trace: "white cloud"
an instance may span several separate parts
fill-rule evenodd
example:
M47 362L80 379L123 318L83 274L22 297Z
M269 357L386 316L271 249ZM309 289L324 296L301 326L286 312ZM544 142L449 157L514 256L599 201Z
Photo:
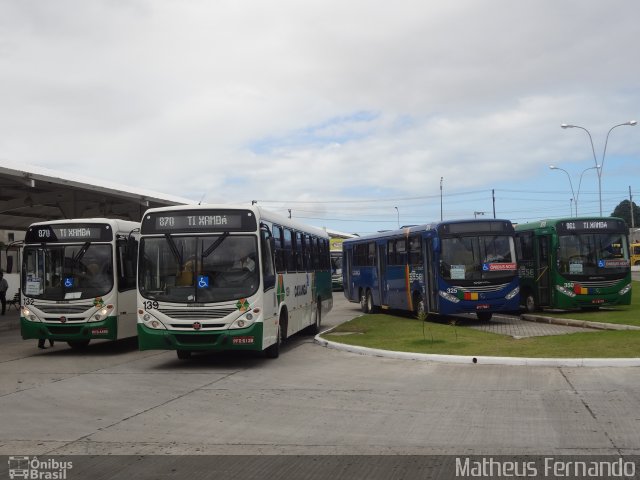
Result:
M640 95L637 84L636 24L640 7L631 0L606 4L594 1L486 1L316 2L277 1L271 2L204 1L180 2L171 0L34 2L13 0L0 4L0 158L97 177L172 194L211 201L287 200L301 210L294 200L427 197L423 210L408 201L396 202L426 221L439 216L439 179L445 177L447 211L468 216L480 207L474 196L449 197L456 192L507 189L569 192L566 179L547 170L550 163L566 165L576 176L594 162L585 132L560 130L560 123L577 123L591 130L597 154L601 155L607 130L614 125L639 116ZM618 129L610 136L603 188L612 191L609 213L628 184L640 191L639 174L618 167L639 157L640 129ZM377 213L359 203L305 206L332 219L351 211L354 218ZM532 218L553 213L542 199L525 202ZM395 220L394 201L379 201L381 219ZM594 195L594 182L585 182L585 200ZM508 200L513 213L525 209ZM345 223L327 224L344 231Z

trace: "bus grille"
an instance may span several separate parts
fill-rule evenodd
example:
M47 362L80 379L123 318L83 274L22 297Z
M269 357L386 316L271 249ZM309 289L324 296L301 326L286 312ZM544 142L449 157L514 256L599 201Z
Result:
M574 283L580 284L580 286L591 288L600 288L611 287L615 285L620 282L620 278L616 280L608 281L589 281L585 282L581 281L577 281Z
M47 326L47 328L51 334L74 335L76 335L80 333L83 327L81 326L64 327L52 326Z
M222 328L226 326L227 325L223 323L219 324L217 323L215 324L202 324L200 328L203 330L206 329L217 329ZM170 324L171 327L177 329L184 329L192 331L194 330L193 325L194 324Z
M159 309L160 312L170 318L177 319L197 320L216 319L223 318L238 310L233 308L228 308L226 309L195 309L191 310L165 309Z
M461 291L466 292L472 292L483 293L499 291L507 287L510 284L502 284L500 285L496 285L476 286L466 287L468 286L462 287L458 286L457 288Z
M215 344L219 336L220 335L211 335L209 334L205 335L201 335L198 334L194 335L174 335L177 341L182 344L188 344L192 345L199 344Z
M82 313L94 307L92 304L85 304L81 305L75 304L45 305L40 305L36 304L35 307L36 307L46 314L75 314Z

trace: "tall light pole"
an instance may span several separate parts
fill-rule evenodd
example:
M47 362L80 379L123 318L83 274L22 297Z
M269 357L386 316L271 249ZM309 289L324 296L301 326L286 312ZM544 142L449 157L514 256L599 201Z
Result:
M579 184L576 195L575 199L575 203L576 217L578 216L578 200L581 188L581 184L584 173L590 170L595 169L599 169L601 165L595 165L597 166L587 168L582 171L580 177Z
M397 218L398 230L400 227L399 214L399 210L397 206L393 207L396 209L397 213Z
M577 215L577 202L575 194L572 183L571 177L568 171L562 168L552 165L548 167L552 170L558 170L562 171L566 174L569 181L573 200L574 200L574 204L576 204L576 217Z
M577 188L577 192L574 191L572 183L571 177L568 171L562 168L550 164L549 168L553 170L560 170L564 172L568 177L572 193L572 202L575 206L575 216L578 217L578 203L581 186L582 179L585 172L589 170L596 169L600 167L599 165L585 169L581 172L578 189Z
M600 216L602 216L602 191L601 184L602 174L602 170L605 158L607 145L609 136L612 130L618 127L623 126L635 126L638 122L635 120L630 120L630 121L623 123L615 125L609 129L605 141L605 145L603 151L602 159L599 166L598 164L591 134L587 129L581 126L568 124L562 124L560 127L564 129L569 128L578 128L584 130L588 134L592 149L594 159L594 163L596 167L598 176L599 200L600 212Z

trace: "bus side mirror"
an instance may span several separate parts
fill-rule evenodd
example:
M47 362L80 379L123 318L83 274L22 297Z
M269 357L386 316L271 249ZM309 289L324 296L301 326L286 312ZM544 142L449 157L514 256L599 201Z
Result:
M436 237L433 239L432 247L433 245L433 251L436 253L440 253L440 239Z
M127 255L129 258L134 259L137 255L137 243L136 239L132 236L127 237Z

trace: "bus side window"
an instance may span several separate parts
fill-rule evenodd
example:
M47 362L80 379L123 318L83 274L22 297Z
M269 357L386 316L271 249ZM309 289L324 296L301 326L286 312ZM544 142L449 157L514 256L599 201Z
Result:
M284 229L284 239L285 257L286 267L288 272L295 272L295 253L294 238L290 229Z
M275 267L277 272L284 272L286 263L285 260L285 253L283 231L282 227L274 226L273 231L273 236L275 247Z
M399 239L395 241L396 245L396 265L405 265L407 262L406 243L406 239Z
M272 238L268 230L265 228L261 230L262 263L263 278L264 280L264 289L265 291L275 286L274 253L271 248L272 244L271 240Z
M421 240L419 236L414 236L409 239L409 263L414 266L420 266L423 262L422 255Z
M387 243L387 265L395 265L395 244L394 240L389 240Z

